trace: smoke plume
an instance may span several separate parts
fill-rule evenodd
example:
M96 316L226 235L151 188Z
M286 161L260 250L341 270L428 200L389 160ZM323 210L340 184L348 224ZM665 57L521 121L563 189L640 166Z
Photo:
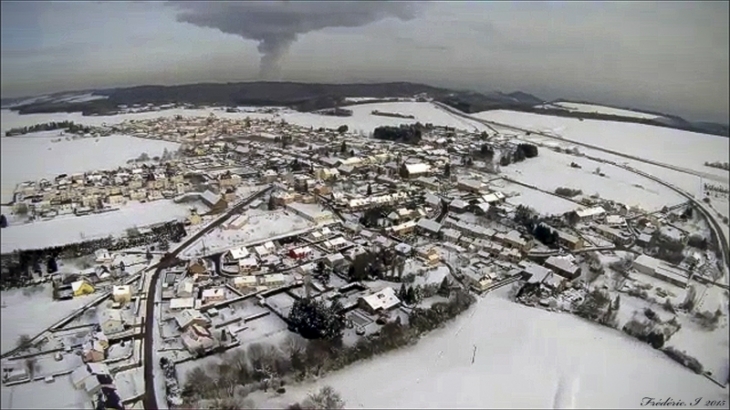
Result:
M180 1L174 3L179 11L176 20L201 27L214 28L226 33L240 36L245 39L258 41L258 50L261 54L260 67L260 76L264 78L276 78L280 71L282 58L300 35L328 28L341 27L359 27L391 17L406 21L415 17L418 5L413 2L365 1L342 2L268 1L234 2L194 2Z

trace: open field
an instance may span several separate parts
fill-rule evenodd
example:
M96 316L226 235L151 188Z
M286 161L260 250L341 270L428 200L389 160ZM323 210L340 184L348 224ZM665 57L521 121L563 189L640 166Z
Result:
M538 157L507 166L501 168L501 173L518 181L552 192L559 187L565 187L573 189L580 189L586 196L598 194L603 198L623 203L629 206L640 206L647 210L656 210L666 205L670 206L683 202L683 198L668 188L623 169L583 158L579 158L545 149L541 149ZM597 168L607 176L602 177L594 173ZM571 162L578 163L582 168L574 168L570 166Z
M147 203L129 203L115 211L99 214L94 214L83 216L76 216L72 215L57 217L47 221L39 221L9 226L3 230L0 248L3 254L18 249L33 249L60 245L109 236L123 235L130 228L139 227L182 218L189 215L192 204L177 204L170 200L160 200ZM206 209L201 203L198 208Z
M569 139L656 161L728 178L727 171L706 167L705 162L730 162L730 139L726 138L661 127L639 124L569 118L499 110L495 110L472 114L476 117L490 121L553 134Z
M669 397L689 401L701 396L709 399L728 400L728 393L708 380L680 366L649 346L613 330L607 329L566 314L557 314L516 304L507 300L501 290L487 296L468 312L445 327L426 336L415 347L397 351L325 376L316 383L289 387L286 395L278 397L265 393L255 393L260 408L282 408L320 386L330 385L341 393L348 408L468 408L500 407L505 408L592 408L638 408L644 397L664 398ZM477 349L475 361L471 363L475 345Z
M660 117L656 115L635 111L615 108L598 105L569 102L556 102L548 105L550 108L555 107L562 108L572 112L593 113L619 116L646 119L655 119Z
M97 138L83 138L67 141L64 137L58 137L59 131L49 131L14 137L2 137L1 169L2 173L2 203L10 201L16 185L22 182L44 178L51 179L63 173L70 174L95 170L112 169L126 164L128 160L139 157L142 153L146 153L151 157L161 155L165 149L172 152L176 151L180 145L171 142L137 138L119 135ZM59 138L63 138L58 142L51 141Z
M0 351L6 352L15 348L20 336L25 334L32 338L45 329L67 316L76 309L90 302L100 295L95 294L64 301L52 301L52 284L46 283L33 288L16 289L5 291L0 295L2 302L1 314L3 319L0 323L1 334L0 343Z

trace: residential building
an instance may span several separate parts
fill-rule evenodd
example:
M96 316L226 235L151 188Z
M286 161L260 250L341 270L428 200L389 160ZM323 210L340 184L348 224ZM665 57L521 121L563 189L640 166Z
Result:
M261 279L261 285L266 286L270 288L282 286L286 284L286 277L282 274L279 273L275 274L264 275Z
M132 293L131 286L127 285L123 285L119 286L113 286L112 291L112 298L116 303L125 304L131 302Z
M87 295L95 292L95 288L85 279L81 279L71 283L71 287L73 292L73 296L76 297Z
M633 268L639 272L665 281L681 288L686 288L691 277L692 273L658 259L645 255L641 255L633 261Z
M170 310L178 310L193 309L195 306L195 298L191 297L185 298L174 298L170 299L170 305L169 303Z
M531 262L523 261L519 264L521 272L528 282L529 283L542 283L548 276L552 274L552 270L546 267L541 266Z
M551 228L558 234L558 244L567 248L571 250L576 250L581 249L584 245L584 240L579 237L563 231Z
M175 320L178 326L182 331L193 325L197 325L201 326L206 327L210 326L210 320L202 314L199 310L195 309L187 309L182 311L175 316Z
M345 264L346 262L345 258L341 253L337 252L337 253L330 254L325 257L324 262L325 265L328 266L333 269L341 266Z
M217 344L217 343L212 334L207 328L197 324L193 324L182 333L181 338L183 344L190 353L199 354L214 348Z
M457 183L457 189L468 192L477 194L481 194L485 189L485 185L480 181L472 179L459 179Z
M238 260L239 273L247 273L255 270L259 267L259 263L255 257L251 256L243 259Z
M577 278L581 275L581 268L565 257L551 256L545 261L544 266L552 270L557 274L569 280L573 280Z
M401 177L408 179L413 179L430 174L431 169L430 165L423 163L417 163L415 164L402 164L400 171Z
M605 211L602 207L598 206L594 207L576 210L575 213L578 217L581 220L596 219L601 217L605 215Z
M233 279L233 285L236 289L241 290L248 290L255 289L258 285L258 281L256 276L245 275L247 276L240 276Z
M188 298L193 297L194 288L194 284L192 278L186 278L179 282L177 288L176 293L176 297L181 298Z
M631 240L630 236L626 233L618 229L609 226L603 225L595 225L594 228L596 232L618 245L623 245L630 242Z
M334 220L332 212L322 209L318 204L304 204L296 202L292 202L285 205L287 209L308 220L315 223L322 223Z
M424 234L434 236L438 235L442 227L439 223L433 220L422 218L417 223L416 229Z
M202 294L202 298L203 304L207 304L220 302L225 301L225 292L224 288L212 288L203 290Z
M400 301L392 287L387 287L379 291L368 296L360 297L358 300L358 305L364 310L371 314L376 314L394 309L400 305Z
M427 264L434 265L438 263L440 259L440 255L438 251L435 247L422 247L417 249L417 253L419 257L423 258Z
M460 213L462 213L466 211L469 206L469 203L460 199L455 199L449 203L449 210L453 212Z

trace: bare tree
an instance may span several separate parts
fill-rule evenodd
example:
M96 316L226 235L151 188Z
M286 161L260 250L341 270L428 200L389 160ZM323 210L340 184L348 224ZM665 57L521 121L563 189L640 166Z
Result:
M345 403L338 392L337 392L330 386L324 386L316 393L312 394L303 402L302 407L309 409L323 410L340 409L344 409Z
M691 312L693 311L697 303L698 296L696 290L694 286L690 285L687 289L685 298L683 302L680 306L681 308Z
M22 334L18 339L17 344L17 349L21 351L25 351L29 350L32 346L31 345L31 340L32 340L29 335L26 334Z
M228 397L216 398L213 402L209 407L209 409L222 410L243 410L256 409L255 403L249 399L245 399L233 396Z
M35 376L36 372L40 369L40 365L37 363L37 359L34 357L30 357L25 360L25 365L29 375L31 379Z

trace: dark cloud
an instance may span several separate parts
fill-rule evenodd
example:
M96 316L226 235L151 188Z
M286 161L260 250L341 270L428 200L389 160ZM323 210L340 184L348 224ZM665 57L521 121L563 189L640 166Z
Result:
M406 21L415 17L420 6L413 2L368 1L338 2L311 2L267 1L210 3L181 1L172 3L180 10L176 20L198 26L218 29L222 32L236 35L258 42L258 50L261 54L260 69L260 76L270 78L278 76L281 59L300 35L328 28L344 27L349 28L359 27L391 17Z

